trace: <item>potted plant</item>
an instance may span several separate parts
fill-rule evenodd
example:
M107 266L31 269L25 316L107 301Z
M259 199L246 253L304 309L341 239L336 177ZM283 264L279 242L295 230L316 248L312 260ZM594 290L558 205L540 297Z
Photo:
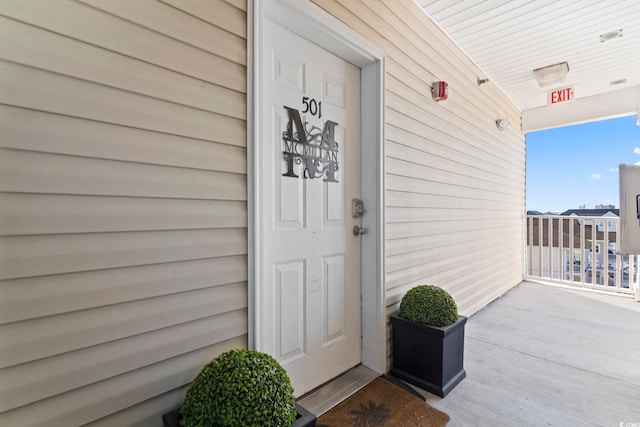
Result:
M391 315L393 348L392 375L442 397L446 396L466 375L463 365L464 341L464 328L468 318L458 315L457 306L452 296L442 288L432 285L420 285L409 290L402 299L398 315Z
M316 417L295 403L292 387L287 373L273 357L261 352L250 350L235 349L223 353L204 366L189 387L182 407L164 415L163 420L165 427L224 427L228 426L281 427L314 427L316 422Z

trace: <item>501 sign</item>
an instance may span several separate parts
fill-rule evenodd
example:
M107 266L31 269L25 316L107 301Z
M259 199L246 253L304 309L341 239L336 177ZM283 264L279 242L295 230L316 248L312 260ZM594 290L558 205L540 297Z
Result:
M326 120L322 129L302 119L301 113L308 113L321 119L321 102L306 96L302 98L303 107L302 111L284 105L288 118L286 129L282 134L283 148L282 156L286 164L286 171L281 175L286 177L299 178L298 173L302 172L303 179L313 179L324 177L324 182L338 182L336 174L339 169L338 160L339 143L335 139L335 129L339 124L331 120ZM302 169L296 170L296 165L300 165Z
M322 101L319 102L312 98L310 98L305 96L302 98L302 102L305 108L300 112L304 113L308 113L321 119L322 115Z

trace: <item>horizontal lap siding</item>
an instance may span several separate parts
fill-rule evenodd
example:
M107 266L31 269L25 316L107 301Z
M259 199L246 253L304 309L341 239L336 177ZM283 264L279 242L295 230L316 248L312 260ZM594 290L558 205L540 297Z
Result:
M525 208L525 136L520 130L520 111L492 82L478 87L476 79L486 77L410 0L383 0L376 2L361 0L313 0L318 5L374 43L386 52L385 99L385 204L386 301L388 314L395 312L402 295L415 284L437 283L453 293L462 314L472 314L522 280L523 250L523 216ZM449 82L450 93L448 101L436 102L431 99L430 87L437 79ZM513 129L504 133L497 130L494 120L508 116Z
M58 426L88 425L99 426L159 426L161 414L181 403L187 386L205 362L223 351L247 345L246 1L124 0L27 0L18 2L7 0L0 3L0 158L0 425Z

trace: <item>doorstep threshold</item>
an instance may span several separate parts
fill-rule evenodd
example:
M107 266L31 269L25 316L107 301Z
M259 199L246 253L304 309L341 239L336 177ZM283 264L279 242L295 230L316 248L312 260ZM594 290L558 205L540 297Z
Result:
M381 375L362 365L358 365L348 371L316 389L306 394L296 401L297 403L318 417L348 398Z

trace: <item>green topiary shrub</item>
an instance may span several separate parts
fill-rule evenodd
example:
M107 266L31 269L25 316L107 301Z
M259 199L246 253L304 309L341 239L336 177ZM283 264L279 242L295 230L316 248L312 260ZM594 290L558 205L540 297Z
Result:
M181 427L289 427L296 419L295 401L291 384L286 372L273 357L261 352L249 350L231 350L220 355L205 366L194 380L187 392L181 411L182 418Z
M430 285L419 285L409 290L402 299L399 310L399 316L408 320L418 323L441 327L449 325L458 320L458 311L457 306L452 296L446 291L438 286Z

